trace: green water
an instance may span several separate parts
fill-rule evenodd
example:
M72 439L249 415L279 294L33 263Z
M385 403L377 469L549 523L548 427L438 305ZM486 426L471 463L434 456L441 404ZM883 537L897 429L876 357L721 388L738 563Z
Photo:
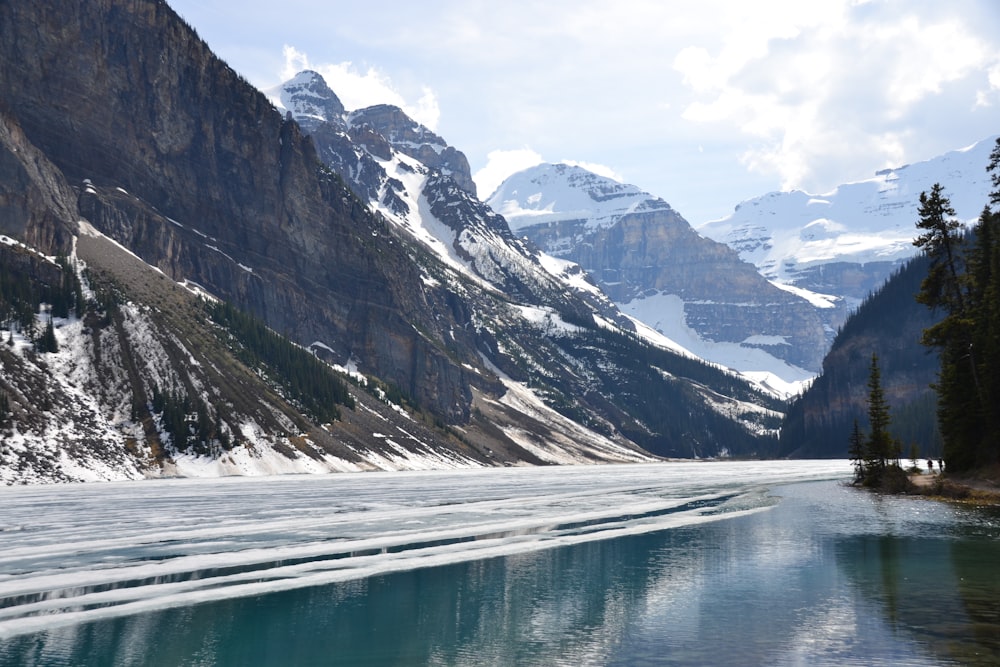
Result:
M7 665L809 665L885 665L1000 664L1000 516L994 510L959 507L915 499L883 498L848 489L835 482L813 482L775 489L781 500L771 510L713 522L508 556L394 573L366 579L125 616L0 640L0 664Z

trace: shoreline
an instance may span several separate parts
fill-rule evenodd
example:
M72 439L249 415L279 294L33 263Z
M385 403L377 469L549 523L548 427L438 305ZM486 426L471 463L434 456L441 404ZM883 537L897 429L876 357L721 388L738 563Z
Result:
M908 478L916 495L921 495L930 499L963 502L971 504L994 505L1000 506L1000 485L993 480L981 478L950 476L946 473L922 473L910 474Z

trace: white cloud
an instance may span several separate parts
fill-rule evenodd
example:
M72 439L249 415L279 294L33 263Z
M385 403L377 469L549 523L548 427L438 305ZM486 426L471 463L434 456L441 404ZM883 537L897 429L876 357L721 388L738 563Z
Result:
M820 188L842 182L851 165L883 161L888 166L908 159L906 148L912 149L921 124L936 110L954 104L965 109L990 105L1000 77L1000 52L975 35L976 27L958 13L907 14L907 4L835 2L821 4L826 11L821 17L791 10L773 29L761 23L756 38L746 36L754 31L750 26L725 34L721 46L712 50L696 44L679 50L672 64L693 96L681 115L687 121L736 129L753 142L741 154L741 162L751 171L778 176L783 188ZM964 94L964 100L946 98Z
M487 156L487 164L472 175L475 182L481 199L487 199L508 176L544 162L542 156L530 148L508 150L494 150L489 152Z
M976 94L976 102L973 108L991 107L1000 94L1000 62L998 62L988 70L987 77L987 88L978 90Z
M440 111L436 95L431 88L424 86L420 98L412 105L395 88L390 78L373 66L360 73L350 61L333 64L319 64L310 62L307 54L287 45L283 48L285 63L281 73L282 80L288 80L300 71L308 69L318 72L340 99L347 110L354 110L378 104L389 104L399 107L409 116L431 130L436 130L440 119Z

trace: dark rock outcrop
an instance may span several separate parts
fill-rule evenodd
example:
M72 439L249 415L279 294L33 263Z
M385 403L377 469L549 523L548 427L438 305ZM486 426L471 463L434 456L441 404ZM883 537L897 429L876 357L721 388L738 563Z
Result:
M69 255L72 247L72 239L76 231L76 196L59 171L27 138L13 117L0 112L0 233L22 241L51 255Z
M361 128L369 127L378 135L385 138L395 149L452 178L460 187L472 196L476 196L476 186L472 178L469 163L464 154L448 144L440 137L425 127L409 118L400 108L390 105L377 105L353 112L349 117L352 134L360 134Z

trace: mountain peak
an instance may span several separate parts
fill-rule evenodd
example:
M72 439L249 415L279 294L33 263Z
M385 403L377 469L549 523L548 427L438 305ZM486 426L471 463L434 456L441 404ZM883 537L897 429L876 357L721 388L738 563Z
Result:
M448 145L444 139L425 126L412 119L399 107L388 104L379 104L351 112L347 118L353 136L362 137L368 128L384 138L395 150L410 156L449 177L470 195L476 196L476 188L466 156L455 148Z
M609 227L624 215L641 211L672 210L668 203L638 188L592 172L580 166L563 163L543 163L521 171L507 178L490 198L488 204L505 217L513 230L539 223L588 218L590 227Z
M300 124L307 124L322 121L343 125L346 110L340 100L319 73L311 70L303 70L271 91L271 96L280 101L282 107L291 113Z
M349 121L352 127L367 124L381 134L393 145L408 144L415 146L428 145L440 154L447 146L447 142L428 128L409 117L400 107L388 104L378 104L354 111L349 115Z

